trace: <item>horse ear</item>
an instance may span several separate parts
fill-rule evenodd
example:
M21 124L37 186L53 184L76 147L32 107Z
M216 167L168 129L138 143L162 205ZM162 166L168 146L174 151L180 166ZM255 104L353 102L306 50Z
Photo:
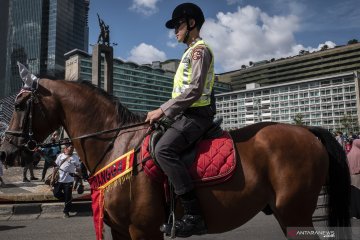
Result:
M29 71L24 65L19 62L17 62L17 64L19 68L19 74L21 78L24 83L24 84L23 88L28 89L35 89L37 88L38 78Z

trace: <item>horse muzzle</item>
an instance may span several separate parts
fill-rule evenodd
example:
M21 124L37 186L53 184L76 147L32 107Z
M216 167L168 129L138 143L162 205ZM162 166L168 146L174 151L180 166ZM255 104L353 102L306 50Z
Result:
M0 160L6 165L11 166L15 166L17 163L15 161L17 154L19 154L19 149L16 148L10 144L6 142L3 142L2 146L0 148Z

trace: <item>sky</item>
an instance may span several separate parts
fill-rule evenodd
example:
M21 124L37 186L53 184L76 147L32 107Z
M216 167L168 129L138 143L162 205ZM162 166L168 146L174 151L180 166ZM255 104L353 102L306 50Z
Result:
M205 22L201 30L200 35L210 46L215 56L215 73L222 73L239 69L244 65L249 65L250 61L254 62L298 55L300 50L317 51L325 44L331 48L337 46L346 45L349 40L354 39L360 40L360 0L221 0L193 0L192 2L201 7L205 16ZM186 48L185 44L177 42L173 31L165 28L165 22L171 18L172 12L176 6L184 2L177 0L90 0L89 21L89 41L92 45L96 43L100 32L98 23L97 14L110 26L110 42L118 44L114 48L114 57L127 61L131 61L140 64L147 64L153 61L164 61L170 59L180 59ZM89 53L93 48L89 46Z

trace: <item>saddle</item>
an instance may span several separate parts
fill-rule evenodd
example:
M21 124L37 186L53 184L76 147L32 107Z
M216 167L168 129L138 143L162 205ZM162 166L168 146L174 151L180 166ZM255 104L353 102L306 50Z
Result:
M222 130L220 126L222 122L222 119L217 119L205 134L182 155L181 159L187 167L190 175L196 185L205 185L223 182L230 178L235 169L236 162L235 153L233 142L228 132ZM145 138L141 148L141 156L144 172L152 179L158 182L164 183L166 179L165 175L156 161L154 154L154 150L157 142L167 129L166 127L171 125L165 125L160 122L158 126L155 126L153 133Z

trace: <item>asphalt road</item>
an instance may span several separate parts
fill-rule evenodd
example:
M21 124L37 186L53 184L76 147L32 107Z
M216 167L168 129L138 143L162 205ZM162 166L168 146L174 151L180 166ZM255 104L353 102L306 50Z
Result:
M67 219L61 218L43 218L27 220L0 221L0 239L3 240L59 240L95 240L95 236L91 216L73 216ZM198 240L237 240L241 239L252 240L262 239L269 240L285 240L286 238L283 234L278 224L273 216L266 216L262 213L260 213L244 225L230 232L219 234L198 236L189 238L187 239ZM318 210L315 219L315 226L324 226L324 221L322 221L322 213ZM360 220L353 220L352 225L357 232L360 232ZM111 239L109 228L106 228L105 235L105 240ZM352 238L355 239L360 239L360 238Z
M60 240L95 240L95 236L92 221L92 217L88 216L84 217L79 217L75 216L68 219L61 218L12 221L0 221L0 239L3 240ZM239 228L227 233L212 235L207 235L192 237L187 239L200 240L221 240L225 239L232 240L247 239L245 240L260 239L273 239L279 240L286 239L283 235L281 230L273 216L266 216L260 212L258 215L246 224ZM109 228L106 228L105 233L105 239L107 240L111 239Z

